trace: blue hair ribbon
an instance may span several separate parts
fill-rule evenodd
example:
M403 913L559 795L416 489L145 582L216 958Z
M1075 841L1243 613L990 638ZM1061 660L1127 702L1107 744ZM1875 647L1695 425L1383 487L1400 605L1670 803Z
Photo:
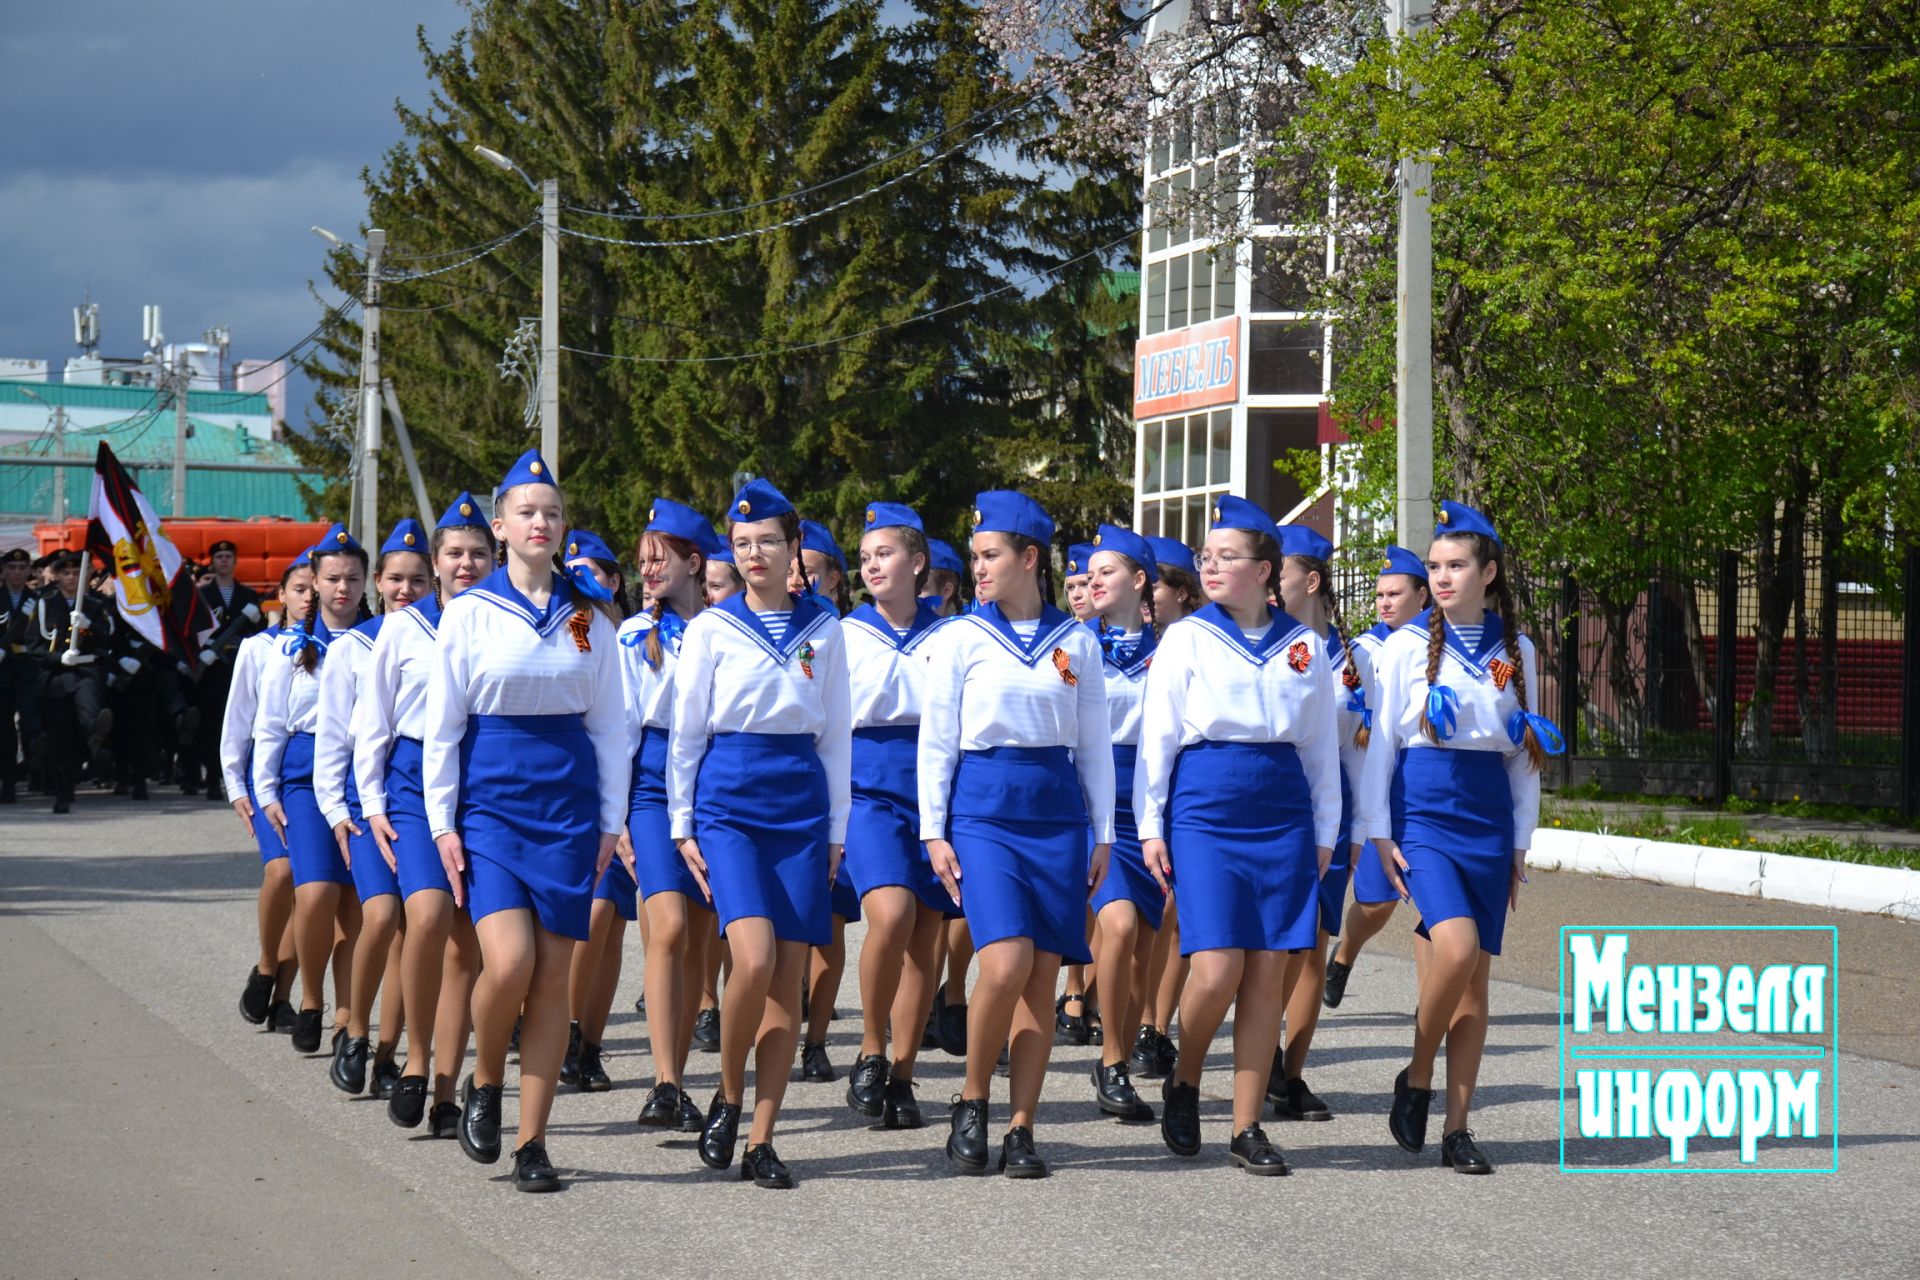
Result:
M601 585L587 564L568 564L563 567L563 572L574 589L587 599L602 602L612 600L613 596L609 589Z
M1546 718L1523 710L1516 710L1508 720L1507 731L1512 742L1517 746L1523 744L1526 729L1531 726L1546 753L1551 756L1559 756L1566 752L1566 742L1556 726Z
M1354 689L1349 692L1346 710L1361 717L1361 728L1369 732L1372 728L1372 713L1366 701L1364 689Z
M1427 702L1427 718L1434 728L1440 741L1449 741L1456 731L1459 696L1447 685L1430 686Z

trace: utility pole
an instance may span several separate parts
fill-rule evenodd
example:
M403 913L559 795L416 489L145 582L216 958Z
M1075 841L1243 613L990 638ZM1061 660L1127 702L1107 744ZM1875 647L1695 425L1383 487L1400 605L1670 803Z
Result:
M376 228L369 231L367 241L367 279L364 303L363 340L359 386L361 418L360 504L361 542L371 556L380 544L378 525L378 457L381 443L382 405L379 365L380 352L379 339L381 271L385 240L385 231Z
M188 433L188 397L190 381L190 367L186 350L183 346L177 348L174 362L175 432L171 495L171 517L176 520L186 519L187 510L186 479L186 445Z
M66 484L67 478L65 467L61 467L54 470L51 518L55 525L63 524L67 517L68 508ZM53 410L53 427L54 455L58 458L64 458L66 454L64 440L66 413L64 405L54 405Z
M559 437L560 273L559 269L560 197L557 179L546 179L541 186L543 205L542 318L542 343L540 389L541 454L554 471L556 483L562 473Z
M1399 208L1396 359L1397 487L1397 527L1399 544L1411 548L1423 547L1433 528L1433 423L1431 345L1432 304L1431 163L1402 157L1398 171ZM1430 0L1387 0L1389 34L1398 44L1424 33L1431 25Z

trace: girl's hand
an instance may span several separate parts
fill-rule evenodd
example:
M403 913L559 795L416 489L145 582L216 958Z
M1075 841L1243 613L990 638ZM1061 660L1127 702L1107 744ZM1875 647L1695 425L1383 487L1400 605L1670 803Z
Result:
M616 848L616 853L629 875L637 881L637 870L634 851L629 834L623 831L618 837Z
M708 867L696 840L690 837L677 840L677 847L703 894L707 904L712 905L712 894L708 878Z
M1376 838L1374 842L1384 871L1391 886L1403 902L1411 902L1410 894L1406 888L1402 873L1408 869L1408 864L1401 854L1395 841L1385 838Z
M1520 886L1527 883L1525 862L1527 849L1514 849L1509 889L1509 900L1510 910L1517 911Z
M467 895L463 877L467 866L463 843L457 832L449 832L436 837L436 845L451 887L455 907L465 907Z
M392 845L397 839L397 833L383 813L368 817L368 825L373 834L376 846L390 870L397 874L397 861Z
M264 808L263 812L269 824L274 831L284 849L288 847L286 837L286 822L284 809L280 802L274 801L267 804Z
M1332 848L1327 846L1321 846L1316 848L1317 878L1323 880L1331 865Z
M244 794L239 794L231 801L231 806L235 814L240 818L250 837L254 834L253 825L254 807L251 800Z
M1165 895L1170 895L1171 891L1170 881L1173 873L1169 855L1168 843L1164 840L1156 838L1143 841L1143 859L1147 868Z
M944 839L925 841L932 868L956 906L960 905L962 872L959 860L950 842Z
M349 842L349 835L357 836L365 833L349 818L344 819L333 827L333 833L344 862L351 869L351 854Z
M829 844L829 883L830 887L837 883L838 874L843 865L844 855L844 844Z
M619 842L623 837L615 833L601 833L596 858L595 882L596 887L612 862L617 850Z
M1089 900L1096 893L1108 874L1111 854L1111 843L1097 843L1094 847L1090 863L1088 879Z

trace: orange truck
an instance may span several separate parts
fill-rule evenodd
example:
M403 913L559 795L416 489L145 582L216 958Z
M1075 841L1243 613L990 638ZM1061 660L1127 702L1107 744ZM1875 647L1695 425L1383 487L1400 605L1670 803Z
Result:
M236 577L270 600L277 595L281 575L292 560L319 540L330 526L325 522L306 522L277 517L256 517L248 519L203 518L161 521L161 532L185 558L204 564L209 560L209 548L218 541L231 541L237 549ZM84 550L87 520L73 517L62 524L40 524L33 529L42 555L59 549Z

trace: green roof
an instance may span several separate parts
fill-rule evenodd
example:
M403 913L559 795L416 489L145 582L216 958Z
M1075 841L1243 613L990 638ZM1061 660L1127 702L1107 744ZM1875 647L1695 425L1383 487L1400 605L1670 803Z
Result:
M153 387L97 385L5 379L0 379L0 405L34 405L118 409L130 415L142 414L154 408L158 398ZM266 416L272 412L265 393L189 389L190 413Z
M87 512L93 481L91 462L99 442L108 443L160 517L171 517L171 474L174 419L170 412L142 414L126 422L93 429L75 429L65 432L65 454L88 464L64 469L6 465L7 456L49 456L53 445L50 437L0 447L0 512L50 517L53 476L63 475L69 514L83 516ZM297 481L318 482L318 472L300 476L284 472L188 471L186 516L247 518L264 515L306 520L309 512ZM284 443L261 440L239 428L192 416L186 451L188 462L252 462L265 465L291 465L299 461Z
M1110 294L1116 301L1139 296L1141 289L1141 273L1137 271L1111 271L1105 274L1104 281Z

